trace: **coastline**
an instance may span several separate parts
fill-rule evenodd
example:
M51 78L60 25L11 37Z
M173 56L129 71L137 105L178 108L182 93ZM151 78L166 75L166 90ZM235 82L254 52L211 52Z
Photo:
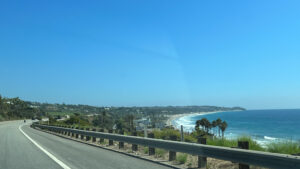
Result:
M202 115L211 114L223 112L224 111L215 111L211 112L196 112L186 113L180 114L170 115L168 116L168 120L165 122L166 126L174 126L172 125L172 121L174 121L176 119L186 116L191 116Z
M225 138L229 140L236 140L240 137L248 137L255 141L258 144L263 147L270 143L296 143L299 139L299 132L291 132L283 134L280 131L280 129L276 130L270 130L270 126L272 126L272 123L263 123L259 120L255 121L255 119L261 119L257 116L264 113L266 117L271 117L275 116L276 118L275 122L281 119L283 113L281 112L286 112L286 115L289 115L290 118L296 118L293 121L292 126L299 126L299 122L298 124L297 121L300 117L298 114L299 110L287 110L258 110L245 112L247 117L246 119L244 115L235 114L238 118L233 121L222 119L230 122L229 124L231 128L227 129L225 134ZM216 111L214 112L194 112L178 114L170 115L166 116L165 124L168 126L173 126L175 129L180 130L180 126L183 125L183 131L189 133L194 131L195 125L195 121L202 118L207 116L201 116L203 115L227 112L225 111ZM218 116L222 117L222 114L218 114L207 117L210 120L214 119ZM259 128L255 128L256 125L262 126ZM249 124L255 127L249 127ZM286 125L282 127L290 127ZM250 117L250 123L248 123L249 119ZM265 129L265 125L267 128Z

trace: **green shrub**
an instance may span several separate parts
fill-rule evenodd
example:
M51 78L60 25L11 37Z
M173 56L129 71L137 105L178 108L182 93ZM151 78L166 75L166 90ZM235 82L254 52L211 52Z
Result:
M267 151L275 153L291 154L295 154L300 153L300 143L289 141L280 141L278 142L273 142L266 145L267 149Z
M144 153L147 154L149 153L149 148L148 147L144 147Z
M238 145L238 141L248 141L249 143L249 148L250 150L265 151L265 149L250 137L246 136L243 136L236 139L217 138L212 139L208 139L207 142L208 145L220 146L229 147L237 147Z
M108 140L104 139L104 141L99 143L102 145L104 145L108 144Z
M249 143L249 148L250 150L265 151L265 149L263 147L250 137L248 136L241 136L243 137L239 137L238 140L239 141L248 141Z
M185 164L187 160L187 154L183 153L181 153L176 156L176 161L180 164Z
M187 142L197 142L197 139L191 135L187 134L184 134L184 141Z
M162 149L158 149L158 147L155 151L155 157L160 157L158 158L164 157L164 156L166 153L166 151Z
M160 130L154 130L153 132L155 136L155 138L167 140L170 140L171 135L172 136L176 136L178 141L180 138L180 132L178 130L170 129L164 128L166 129Z
M236 147L237 145L237 140L231 140L223 138L224 139L220 138L216 138L212 139L207 139L207 145L221 146L228 147Z

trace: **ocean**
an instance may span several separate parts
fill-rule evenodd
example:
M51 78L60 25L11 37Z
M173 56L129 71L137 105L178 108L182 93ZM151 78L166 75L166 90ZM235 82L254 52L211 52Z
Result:
M172 121L172 125L176 127L176 128L180 128L180 125L183 125L185 131L190 132L194 130L195 124L196 121L204 117L211 121L220 118L227 122L228 126L225 132L225 137L229 139L233 139L242 136L250 136L254 139L261 144L264 144L272 141L285 140L300 141L300 109L289 109L285 110L251 110L243 111L221 112L206 114L194 114L181 117L177 118Z

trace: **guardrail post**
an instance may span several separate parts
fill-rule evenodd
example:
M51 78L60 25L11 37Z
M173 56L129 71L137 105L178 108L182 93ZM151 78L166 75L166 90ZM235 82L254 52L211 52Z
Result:
M124 142L119 142L119 149L123 149L124 147ZM124 135L124 131L120 131L119 133L120 135Z
M207 164L207 157L199 156L198 157L198 168L206 168ZM201 137L199 138L198 138L197 142L200 144L206 144L206 138Z
M69 132L68 130L68 136L72 135L71 134L70 130ZM68 128L71 128L71 126L68 126Z
M64 135L67 135L67 131L64 131ZM63 126L63 128L67 128L67 126Z
M57 133L57 129L53 129L52 132ZM55 127L57 126L52 126Z
M58 134L61 134L63 132L60 130L58 130ZM58 127L61 127L59 124Z
M71 137L74 137L74 132L71 132ZM73 129L74 129L74 126L70 127Z
M67 135L67 131L64 131L64 135ZM67 128L67 126L63 126L63 128Z
M50 128L46 129L51 132L53 130ZM51 126L49 125L45 124L48 126Z
M84 136L85 135L81 134L81 140L84 140ZM83 126L81 129L82 130L84 130Z
M245 149L249 149L249 142L247 141L238 141L238 148ZM245 164L243 164L239 163L239 169L249 169L249 165Z
M59 132L57 133L62 134L62 131L60 130L57 131ZM58 127L61 127L61 125L58 125Z
M96 142L96 137L92 137L92 142ZM95 132L97 130L94 128L91 130Z
M63 131L65 132L62 134L67 135L67 131ZM63 128L67 128L67 126L63 126Z
M169 151L169 161L173 161L176 160L176 152L173 151ZM170 138L170 140L175 141L177 140L177 136L175 135L171 135Z
M155 155L155 148L153 147L149 147L149 155ZM154 133L149 133L148 136L150 138L154 138Z
M90 136L86 136L86 141L89 141L90 140ZM87 128L86 127L86 131L89 131L91 129Z
M180 138L183 143L184 140L184 134L183 129L183 125L181 125L181 129L180 134L181 134Z
M79 135L77 132L75 135L76 140L77 138L78 140ZM78 130L80 128L78 127L74 128Z
M64 135L64 131L61 131L61 134ZM62 125L59 127L64 128L64 126Z
M65 131L65 135L69 136L69 132L67 131ZM65 128L69 128L69 126L65 126Z
M113 140L109 140L109 146L112 146L113 144ZM111 129L107 132L112 133L113 133L113 130Z
M56 133L59 133L58 129L54 129L55 134ZM58 127L56 124L55 127Z
M138 145L136 144L132 144L132 151L138 151ZM137 132L135 130L132 134L132 136L137 136Z
M103 143L104 141L104 139L102 138L100 138L99 143ZM100 129L99 132L104 132L104 129Z

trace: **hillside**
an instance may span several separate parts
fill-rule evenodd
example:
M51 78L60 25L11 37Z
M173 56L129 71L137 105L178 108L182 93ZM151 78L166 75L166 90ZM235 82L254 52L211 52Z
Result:
M51 113L56 112L54 113L70 114L74 113L87 114L98 114L104 111L114 114L120 114L118 115L125 114L178 114L194 112L200 112L223 111L228 111L245 110L244 108L238 107L229 107L207 106L164 106L142 107L99 107L95 106L85 105L77 104L79 105L67 104L52 104L48 103L30 102L26 102L33 107L39 108L42 111L47 113Z
M0 121L11 120L29 118L34 118L32 117L39 118L45 115L41 110L37 108L32 106L26 102L18 98L4 98L0 96Z
M4 98L0 96L0 120L8 120L24 118L40 117L48 115L52 115L56 116L58 115L73 114L77 113L78 114L86 115L95 114L99 114L105 111L106 113L111 115L113 119L117 119L123 117L127 115L134 114L135 118L139 118L147 116L153 117L157 116L178 114L194 112L226 111L241 110L245 110L244 108L238 107L229 107L207 106L164 106L142 107L100 107L80 104L76 105L70 104L55 104L34 102L28 101L24 101L18 98Z

